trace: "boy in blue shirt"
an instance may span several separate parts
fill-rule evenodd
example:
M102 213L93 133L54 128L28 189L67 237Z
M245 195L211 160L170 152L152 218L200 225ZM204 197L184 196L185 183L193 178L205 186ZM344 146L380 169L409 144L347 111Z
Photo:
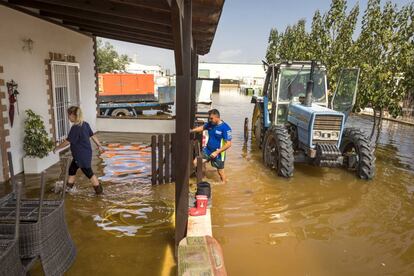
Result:
M208 140L207 145L203 148L202 155L204 162L211 162L211 165L216 168L222 182L225 183L226 179L224 171L224 167L226 154L226 150L230 148L232 144L232 130L228 124L221 120L219 111L217 109L213 109L208 112L209 116L208 122L202 126L192 129L191 132L201 132L207 129L208 133ZM193 161L196 167L196 160Z

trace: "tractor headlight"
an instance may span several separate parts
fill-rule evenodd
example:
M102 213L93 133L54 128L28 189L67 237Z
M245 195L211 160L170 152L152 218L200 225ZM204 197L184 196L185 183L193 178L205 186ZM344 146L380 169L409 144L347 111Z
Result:
M338 140L339 136L339 131L320 130L314 130L313 133L313 139L318 140Z
M322 136L322 132L320 131L313 131L313 139L320 139Z
M331 138L334 139L338 139L339 135L339 131L332 131L331 134Z

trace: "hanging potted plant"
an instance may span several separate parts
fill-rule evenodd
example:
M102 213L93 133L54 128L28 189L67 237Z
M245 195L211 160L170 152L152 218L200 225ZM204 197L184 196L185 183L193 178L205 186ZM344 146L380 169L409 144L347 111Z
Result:
M25 137L24 138L24 146L25 156L23 159L24 171L26 174L35 173L39 173L56 163L59 162L59 155L51 152L54 145L53 141L49 137L46 131L44 123L40 116L35 113L30 109L25 111L26 115L24 126Z

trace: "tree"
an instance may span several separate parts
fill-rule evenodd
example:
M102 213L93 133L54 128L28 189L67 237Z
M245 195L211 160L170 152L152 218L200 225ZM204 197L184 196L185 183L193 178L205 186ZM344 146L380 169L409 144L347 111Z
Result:
M317 10L313 17L310 36L309 39L309 44L308 46L311 52L311 59L320 61L325 65L327 60L327 55L329 44L329 35L326 30L323 21L324 21L319 10Z
M330 27L336 31L331 31L336 34L330 38L330 43L327 57L328 75L328 80L331 92L336 90L338 79L343 68L355 67L357 65L356 60L354 57L356 50L353 36L355 31L359 13L359 6L355 5L351 10L348 15L341 13L340 17L341 23L339 24L335 24L335 27ZM346 19L341 19L343 15Z
M361 74L358 98L358 108L364 108L370 105L374 111L374 122L371 134L372 138L377 127L378 131L377 140L381 129L384 110L388 110L389 114L395 117L401 114L402 110L400 104L404 98L407 88L401 80L404 76L403 72L404 68L401 64L405 58L402 53L405 49L403 40L408 39L404 33L407 20L406 10L404 8L398 11L396 6L388 1L381 11L380 0L369 0L363 19L363 24L361 34L357 42L359 66L361 67ZM379 121L375 120L379 112Z
M327 66L328 80L328 87L332 92L336 89L338 78L342 68L351 67L359 67L361 71L360 75L357 102L354 109L358 110L371 106L374 110L373 135L376 128L380 129L384 111L395 117L402 114L401 104L404 99L414 88L414 69L412 65L414 58L414 3L409 4L399 9L389 1L381 8L381 0L369 0L363 16L361 31L357 39L354 39L354 33L358 22L359 6L354 6L347 14L347 0L332 0L329 11L322 15L318 9L314 14L310 33L306 32L304 20L300 20L295 24L287 27L285 31L278 35L278 46L273 56L279 56L281 60L307 60L312 59L321 61ZM379 120L375 119L379 113Z
M275 63L279 61L279 54L280 41L281 37L278 32L276 28L272 28L269 35L268 44L266 55L266 61L270 64Z
M279 50L279 55L281 60L309 60L311 53L309 47L308 49L309 41L309 36L305 29L305 20L301 19L296 24L287 27L285 31L282 35Z
M97 65L99 73L104 73L116 71L124 71L127 64L132 60L126 55L119 55L115 49L113 45L108 42L103 43L102 39L97 39Z

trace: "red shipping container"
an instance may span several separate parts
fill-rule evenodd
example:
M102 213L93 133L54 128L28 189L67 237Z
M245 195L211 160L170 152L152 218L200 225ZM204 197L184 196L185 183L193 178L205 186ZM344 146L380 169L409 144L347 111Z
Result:
M106 73L104 74L99 74L99 96L135 95L154 95L154 76L151 74L116 74Z

